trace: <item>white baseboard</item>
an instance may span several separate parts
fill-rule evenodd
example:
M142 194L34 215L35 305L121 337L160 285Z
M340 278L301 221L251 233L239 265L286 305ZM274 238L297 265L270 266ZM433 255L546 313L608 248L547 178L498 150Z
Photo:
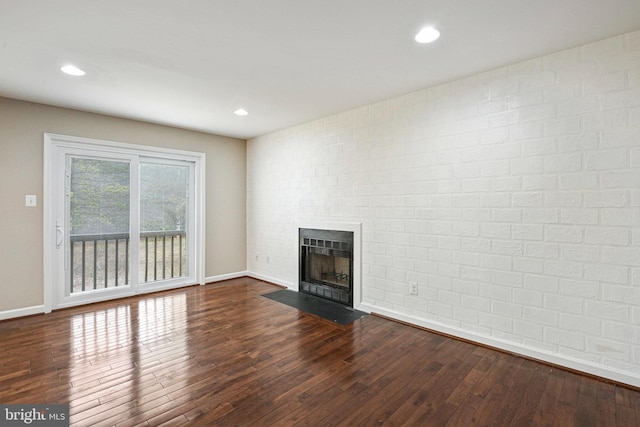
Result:
M207 277L205 279L205 284L210 283L233 279L242 277L249 276L249 273L246 271L240 271L242 272L237 272L220 275L213 276Z
M453 327L424 319L418 318L369 304L363 303L359 309L366 312L375 313L400 321L484 345L563 367L617 382L626 384L636 387L640 387L640 374L633 372L625 371L601 365L567 356L538 349L507 341L474 333L466 330Z
M0 320L4 320L9 319L26 316L37 314L45 313L45 305L40 305L38 306L27 307L23 308L10 310L0 311Z
M268 282L282 286L286 287L289 289L297 291L297 286L290 282L285 281L275 278L260 274L253 272L250 271L246 272L246 276L256 279Z

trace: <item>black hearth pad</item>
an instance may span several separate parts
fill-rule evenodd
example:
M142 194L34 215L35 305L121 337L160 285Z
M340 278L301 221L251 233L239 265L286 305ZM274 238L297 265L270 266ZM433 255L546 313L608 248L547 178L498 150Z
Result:
M285 289L262 295L267 298L287 305L342 325L348 324L366 315L367 313L348 307L344 305L315 296L289 290Z

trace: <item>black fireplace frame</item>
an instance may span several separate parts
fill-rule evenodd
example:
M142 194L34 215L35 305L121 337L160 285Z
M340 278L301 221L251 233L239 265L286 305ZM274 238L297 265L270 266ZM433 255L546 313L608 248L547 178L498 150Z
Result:
M354 243L355 235L354 231L331 230L308 228L299 228L299 242L298 246L299 262L299 292L312 295L353 307L354 293ZM334 286L330 282L306 280L305 269L309 269L310 255L313 254L336 256L349 259L348 286L347 290L340 286Z

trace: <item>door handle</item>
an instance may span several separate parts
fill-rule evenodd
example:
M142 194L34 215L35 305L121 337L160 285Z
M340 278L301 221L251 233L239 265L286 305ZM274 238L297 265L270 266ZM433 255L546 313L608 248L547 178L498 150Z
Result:
M56 248L58 249L62 246L64 238L64 230L61 225L60 220L56 220Z

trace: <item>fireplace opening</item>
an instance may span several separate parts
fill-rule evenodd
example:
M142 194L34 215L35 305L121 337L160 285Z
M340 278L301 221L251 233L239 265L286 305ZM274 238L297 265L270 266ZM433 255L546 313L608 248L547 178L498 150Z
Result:
M353 307L353 251L354 233L350 231L307 229L299 228L300 266L299 291L321 297Z

